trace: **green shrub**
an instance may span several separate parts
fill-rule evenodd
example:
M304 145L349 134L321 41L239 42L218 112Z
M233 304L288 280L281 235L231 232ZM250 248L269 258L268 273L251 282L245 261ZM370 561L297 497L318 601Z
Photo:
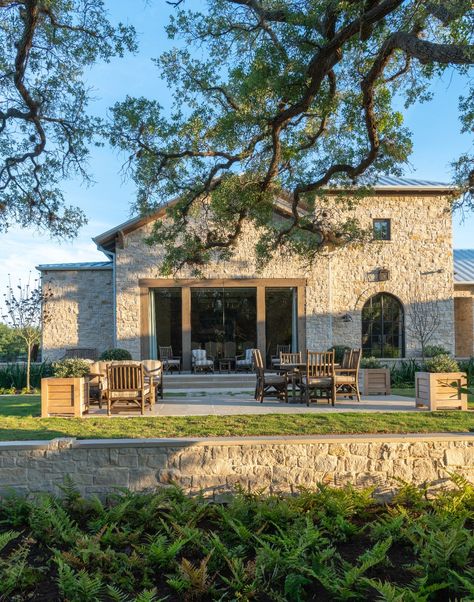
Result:
M474 387L474 357L472 357L468 360L460 361L458 363L460 371L466 373L467 377L467 383L469 387Z
M427 358L431 358L435 357L439 355L449 355L449 352L442 347L437 345L427 345L424 349L424 357Z
M365 357L361 359L360 367L364 369L379 368L383 368L382 364L379 359L373 356L369 356L371 357Z
M26 387L26 363L13 363L0 367L0 389L8 389L21 390ZM39 388L41 384L41 379L52 375L52 368L50 362L44 362L40 364L31 364L31 386L34 388Z
M349 350L352 348L342 345L336 345L331 347L330 347L328 351L334 351L335 357L335 363L341 363L344 355L345 350Z
M107 349L100 357L100 360L107 361L118 360L116 361L125 360L131 360L132 358L130 352L124 349L118 348Z
M349 486L337 490L322 484L314 490L301 488L297 496L270 495L239 490L222 503L199 496L188 497L174 485L143 494L120 489L102 500L97 497L83 498L70 479L66 479L60 496L45 495L32 498L6 496L0 499L0 600L67 600L71 602L100 602L251 601L303 602L308 600L419 602L474 600L474 539L471 532L474 509L474 487L462 476L451 474L455 488L427 496L428 485L419 488L410 483L403 484L393 501L383 504L373 496L373 489L360 490Z
M425 361L425 370L432 373L444 373L459 372L459 366L456 360L447 354L438 355Z
M407 360L401 360L391 367L391 382L393 387L398 388L409 388L414 387L415 379L415 373L422 370L422 366L413 359L409 359Z
M59 378L65 378L72 377L77 378L87 376L90 372L90 363L83 359L73 358L69 358L52 363L53 376Z

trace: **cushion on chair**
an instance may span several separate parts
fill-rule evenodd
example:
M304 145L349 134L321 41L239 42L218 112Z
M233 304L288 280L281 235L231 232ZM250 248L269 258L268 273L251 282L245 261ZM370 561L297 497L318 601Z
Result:
M249 366L253 363L252 362L251 360L243 359L239 359L241 360L236 360L236 365L241 366Z
M213 366L214 364L214 362L212 360L208 359L201 359L199 360L195 360L194 362L194 366Z
M301 381L303 385L316 386L331 386L332 382L332 378L330 377L310 377L308 381L307 376L302 376Z
M356 382L356 377L353 375L336 375L335 378L335 383L338 384L355 384Z
M126 390L122 391L112 391L109 393L110 399L136 399L140 398L141 394L141 390ZM149 387L145 387L145 396L149 395L150 391Z
M284 384L286 381L285 377L280 375L270 374L265 374L264 378L265 384Z

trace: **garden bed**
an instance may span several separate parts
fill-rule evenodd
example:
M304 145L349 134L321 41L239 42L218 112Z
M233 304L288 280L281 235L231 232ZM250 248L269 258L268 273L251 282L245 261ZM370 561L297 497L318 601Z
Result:
M71 602L150 602L188 600L324 601L351 600L472 600L474 593L473 487L455 476L456 490L440 494L433 500L427 500L423 491L407 485L402 488L391 506L380 505L373 499L370 491L336 490L322 486L315 492L302 490L299 495L287 498L239 493L229 498L225 505L187 497L173 486L151 494L116 493L104 503L95 498L89 500L81 498L71 482L65 484L62 498L44 497L31 501L15 497L0 503L0 598L11 600L67 600Z

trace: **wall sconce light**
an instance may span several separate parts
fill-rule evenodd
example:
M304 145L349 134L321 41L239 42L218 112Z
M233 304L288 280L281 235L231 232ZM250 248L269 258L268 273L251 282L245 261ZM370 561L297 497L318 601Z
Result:
M349 323L353 321L353 320L352 316L348 313L344 314L340 317L340 319L341 321L345 323Z

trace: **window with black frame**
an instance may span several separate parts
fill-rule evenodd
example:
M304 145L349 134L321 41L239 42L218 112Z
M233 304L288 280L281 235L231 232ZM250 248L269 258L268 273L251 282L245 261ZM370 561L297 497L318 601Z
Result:
M378 293L369 299L365 304L362 310L362 346L364 356L385 357L389 358L404 357L404 313L403 306L397 298L387 293Z
M381 241L387 241L391 240L391 219L373 219L373 236L374 240Z

